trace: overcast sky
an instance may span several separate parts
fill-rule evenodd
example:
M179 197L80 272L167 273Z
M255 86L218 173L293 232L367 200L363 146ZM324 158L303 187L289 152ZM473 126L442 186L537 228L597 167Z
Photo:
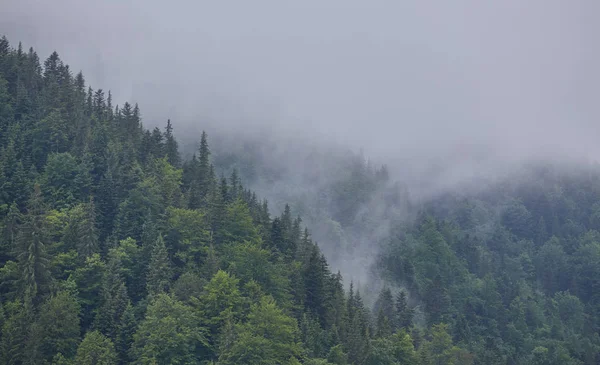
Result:
M54 49L77 71L81 69L94 87L110 88L118 101L131 100L139 102L147 124L162 123L168 116L181 125L213 120L232 126L263 122L284 130L300 129L312 134L362 148L370 154L391 159L401 156L444 156L465 146L490 145L496 157L521 157L539 153L600 153L600 89L599 0L547 0L363 1L351 0L255 1L53 0L3 0L0 15L0 31L12 41L34 46L43 59Z

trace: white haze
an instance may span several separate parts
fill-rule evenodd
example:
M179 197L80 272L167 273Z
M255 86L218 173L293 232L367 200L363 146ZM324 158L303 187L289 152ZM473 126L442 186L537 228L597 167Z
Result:
M180 132L210 128L270 139L303 146L306 142L343 146L390 165L393 173L422 194L473 181L476 177L501 174L511 165L532 159L576 158L594 160L600 158L600 46L598 42L600 2L593 0L554 0L360 1L356 0L302 1L218 1L84 0L3 0L0 12L0 31L12 41L35 47L42 59L55 49L75 71L82 70L94 88L112 89L114 100L139 102L146 125L162 125L170 117ZM437 166L444 168L433 176L429 173ZM197 138L196 134L186 133L185 139ZM265 193L274 187L262 186Z

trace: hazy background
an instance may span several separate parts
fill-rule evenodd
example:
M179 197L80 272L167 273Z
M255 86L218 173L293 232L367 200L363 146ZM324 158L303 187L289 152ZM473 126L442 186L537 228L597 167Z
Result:
M459 183L472 182L477 175L501 174L514 163L536 158L574 157L583 160L600 158L600 46L598 41L600 4L597 0L550 0L360 1L356 0L248 1L53 0L1 0L0 29L14 43L22 41L25 47L33 46L43 60L55 49L74 71L82 70L94 88L112 89L115 102L139 102L146 126L162 125L170 117L185 142L197 141L199 134L183 132L212 128L268 139L274 146L271 160L298 169L302 168L302 145L338 144L390 165L392 174L418 190L430 192ZM342 239L364 242L363 249L337 267L367 267L368 253L372 232ZM302 180L290 180L283 183L255 187L263 196L293 189L309 195L312 187L301 186Z
M449 150L460 155L467 148L491 145L495 157L503 158L543 153L598 153L600 75L599 24L600 3L594 0L418 1L359 1L355 0L303 1L181 1L115 0L93 1L71 0L3 0L0 15L0 30L14 42L20 40L35 47L43 60L54 49L76 70L82 69L93 87L110 88L118 101L131 100L139 102L147 124L161 123L170 116L179 125L213 120L230 127L265 123L287 131L293 128L364 149L368 154L388 158L402 156L446 156Z

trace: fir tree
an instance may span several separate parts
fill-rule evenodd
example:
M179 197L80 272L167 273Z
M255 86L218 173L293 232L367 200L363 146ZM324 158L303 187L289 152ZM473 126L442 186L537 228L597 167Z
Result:
M162 235L160 233L152 250L148 271L146 283L147 287L148 295L154 296L160 293L168 292L173 274L169 257L165 245Z
M178 143L173 134L173 128L170 119L169 119L165 128L164 138L165 140L165 153L170 164L176 167L180 167L181 163L181 160L178 149Z
M412 322L414 314L414 309L409 306L406 295L405 291L401 290L398 294L396 298L396 324L398 329L408 329L412 326Z
M52 280L49 268L49 258L46 247L48 242L46 223L46 214L40 187L36 184L32 195L27 206L27 212L20 230L15 251L15 256L19 264L20 272L20 287L23 297L38 304L40 298L45 294L49 292Z

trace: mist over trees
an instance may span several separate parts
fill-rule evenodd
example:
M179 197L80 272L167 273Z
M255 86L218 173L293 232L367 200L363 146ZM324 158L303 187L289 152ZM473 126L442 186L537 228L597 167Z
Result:
M389 169L353 152L303 151L304 167L266 160L260 148L239 138L223 141L202 132L193 151L183 151L176 136L177 121L167 120L162 127L145 128L139 105L114 101L111 92L88 86L82 73L74 74L55 52L42 61L34 50L11 46L5 37L0 42L0 359L7 364L420 364L596 364L600 350L600 300L595 293L600 274L600 167L533 163L478 190L443 192L426 200L416 199L406 185L391 179Z

